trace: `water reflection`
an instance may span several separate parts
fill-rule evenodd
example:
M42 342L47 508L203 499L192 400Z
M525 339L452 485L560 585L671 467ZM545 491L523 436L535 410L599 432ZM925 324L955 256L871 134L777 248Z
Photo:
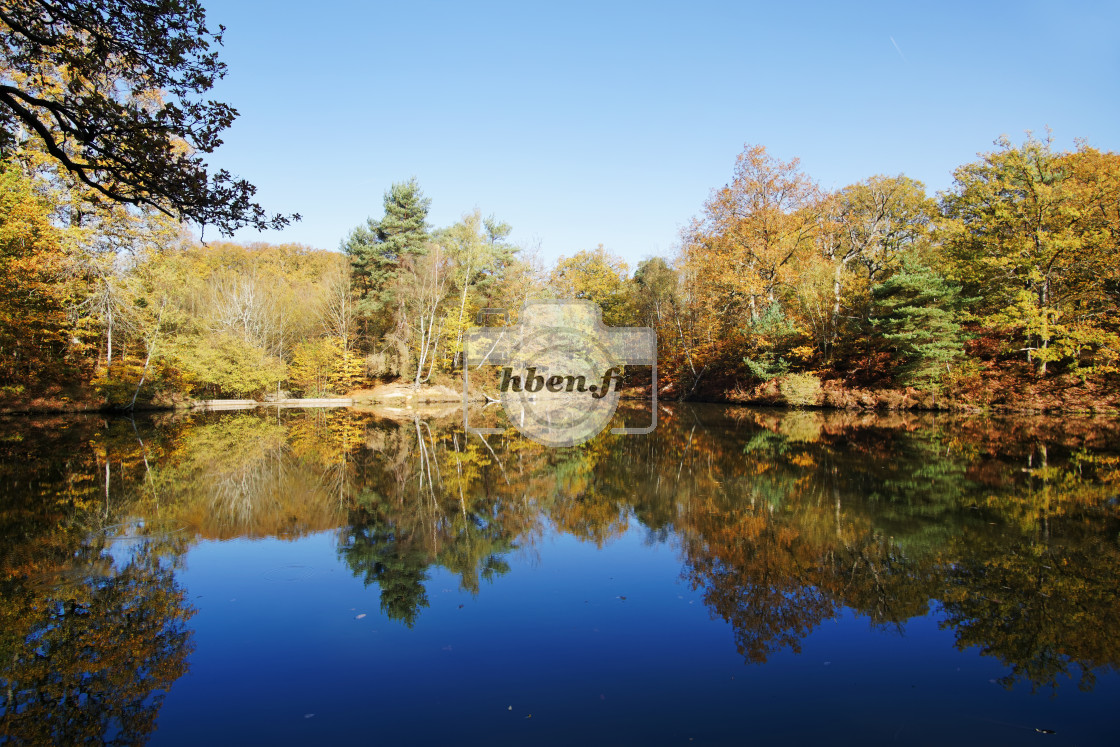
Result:
M902 631L915 618L936 613L962 648L975 646L1007 667L1003 684L1050 688L1071 677L1084 689L1120 662L1120 639L1108 631L1120 614L1120 465L1117 422L1098 419L1009 419L801 412L674 406L664 411L652 437L600 436L577 448L548 450L511 432L486 438L463 433L460 418L392 420L354 411L215 414L152 420L8 420L1 444L0 630L1 733L27 741L140 740L153 726L164 692L186 671L192 611L175 581L176 563L196 540L258 537L294 538L326 530L337 532L337 553L344 567L378 593L383 614L410 627L429 604L425 583L436 566L454 574L465 591L482 593L543 537L556 531L602 547L634 525L678 552L684 575L713 614L729 623L744 661L760 664L780 650L794 650L821 623L851 609L883 629Z
M141 496L145 470L140 450L116 450L120 423L107 430L87 421L72 429L45 420L34 428L7 428L3 439L0 484L4 494L0 519L4 539L0 556L0 680L4 690L0 707L0 735L16 744L140 743L151 733L166 691L187 671L187 658L193 647L188 622L193 612L175 578L176 564L187 548L187 535L177 531L152 531L142 523L126 519Z

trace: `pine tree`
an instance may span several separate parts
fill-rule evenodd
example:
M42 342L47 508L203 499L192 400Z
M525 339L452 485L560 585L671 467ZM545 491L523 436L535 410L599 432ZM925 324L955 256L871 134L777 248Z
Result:
M959 287L951 284L934 269L908 257L897 273L872 288L873 304L872 323L883 340L890 342L901 362L898 378L899 382L930 390L938 390L940 379L963 354L963 333L957 320L962 303Z
M396 305L395 282L401 270L411 265L415 258L425 253L430 237L426 221L431 200L424 197L416 179L412 178L406 182L393 184L383 197L384 217L380 220L369 218L366 225L355 228L340 247L350 258L355 288L360 296L355 310L366 320L367 332L383 333L390 328L389 318Z

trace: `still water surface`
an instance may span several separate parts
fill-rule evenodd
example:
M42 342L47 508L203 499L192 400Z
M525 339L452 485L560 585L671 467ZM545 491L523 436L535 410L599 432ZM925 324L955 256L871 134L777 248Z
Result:
M516 436L466 436L458 414L398 422L355 411L208 414L189 417L5 419L0 428L0 743L195 743L812 744L1117 744L1120 735L1120 425L1115 420L878 415L670 406L652 436L602 436L578 448L546 449Z

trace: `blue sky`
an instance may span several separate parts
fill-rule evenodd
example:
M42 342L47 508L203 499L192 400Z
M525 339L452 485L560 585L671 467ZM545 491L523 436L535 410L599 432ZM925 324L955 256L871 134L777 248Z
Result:
M1078 137L1101 149L1120 151L1120 3L875 3L869 4L687 3L249 2L245 0L204 0L210 22L227 26L223 56L230 72L213 93L241 113L210 162L251 180L268 210L302 213L305 219L282 233L242 231L236 240L290 241L331 249L368 215L380 216L382 195L392 182L415 176L432 201L431 224L448 225L476 207L513 224L515 240L539 248L546 261L602 244L631 263L673 252L680 228L699 212L710 190L729 181L735 157L746 143L759 143L780 159L800 157L803 169L827 188L838 188L875 174L905 174L923 181L931 193L949 187L954 167L973 159L1003 133L1019 142L1026 131L1052 129L1057 146L1068 149Z

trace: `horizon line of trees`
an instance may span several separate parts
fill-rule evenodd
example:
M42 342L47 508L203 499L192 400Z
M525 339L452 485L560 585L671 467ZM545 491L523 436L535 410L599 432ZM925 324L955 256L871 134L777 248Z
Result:
M1120 158L1080 142L1074 151L1056 152L1049 141L1029 137L1018 146L1001 137L996 150L956 169L952 188L931 198L921 183L906 176L875 176L830 192L803 173L797 160L781 161L758 145L745 147L727 184L715 190L683 233L675 256L645 259L633 269L601 245L544 265L535 253L510 241L511 226L476 209L451 226L435 229L427 222L430 203L415 179L393 185L384 194L382 215L355 227L335 252L294 245L198 243L167 215L105 201L30 147L0 163L0 393L8 399L96 393L118 407L179 397L262 396L270 392L341 393L392 378L420 384L446 381L481 308L509 308L512 324L526 299L573 297L597 302L608 326L651 326L657 330L662 396L710 398L775 381L812 389L829 377L870 386L911 386L937 393L978 372L982 352L1025 377L1072 371L1086 377L1115 377L1120 357Z

